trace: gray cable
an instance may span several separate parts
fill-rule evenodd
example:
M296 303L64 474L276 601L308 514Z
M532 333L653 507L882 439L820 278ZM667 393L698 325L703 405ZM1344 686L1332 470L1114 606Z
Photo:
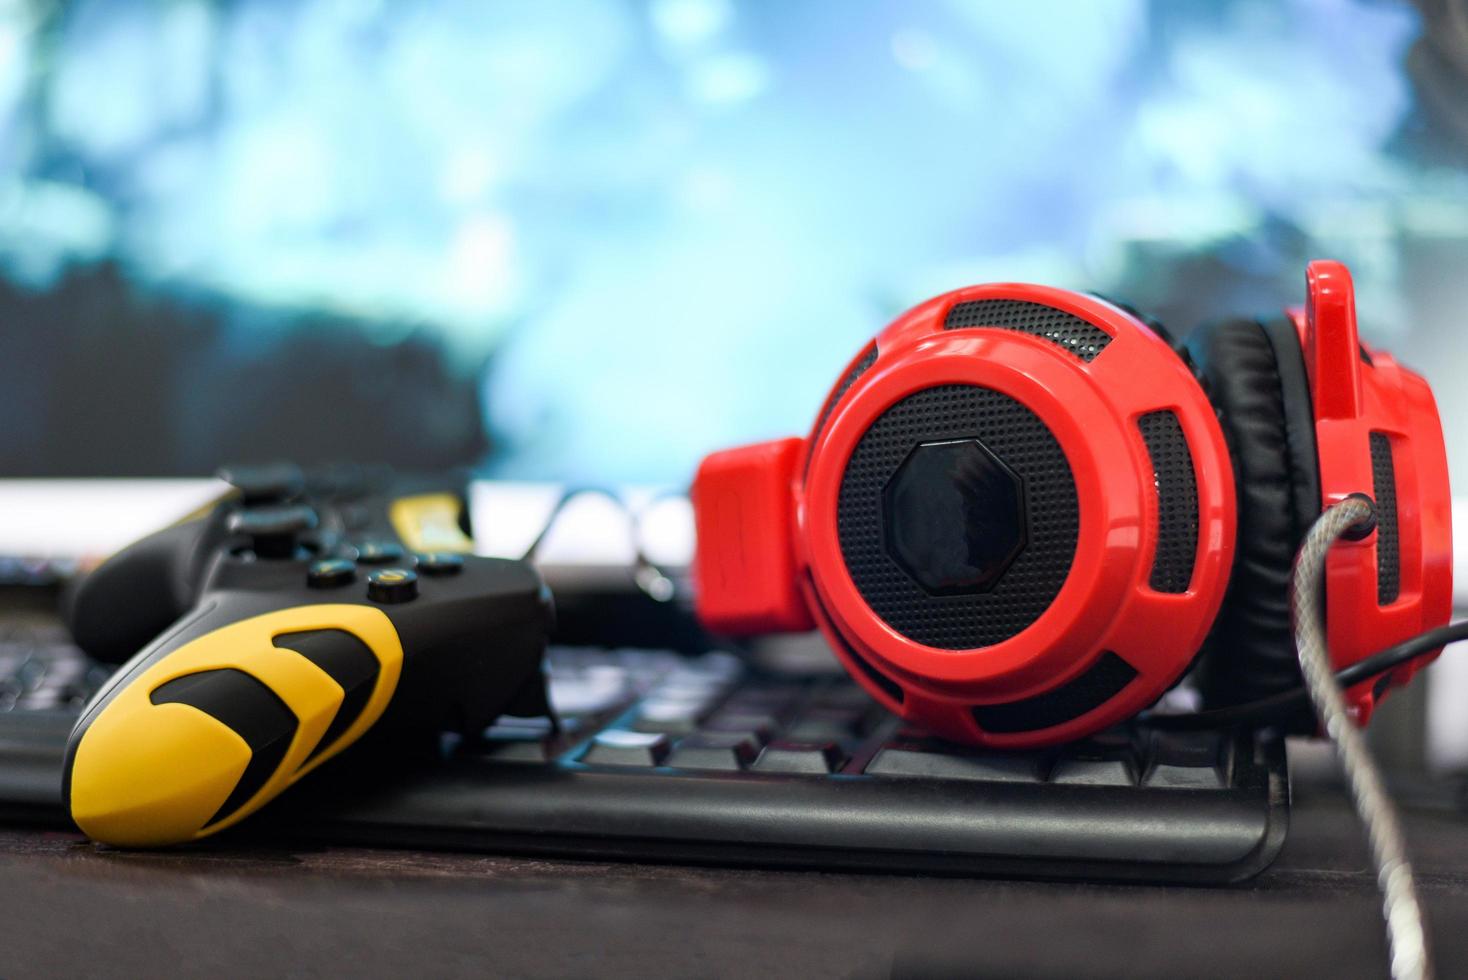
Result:
M1322 616L1323 576L1328 551L1341 536L1374 522L1374 506L1364 497L1351 497L1328 509L1312 526L1297 558L1293 575L1293 609L1297 650L1305 684L1326 733L1334 745L1344 771L1356 811L1365 826L1382 895L1392 976L1398 980L1430 980L1433 974L1423 914L1396 809L1386 791L1363 736L1351 718L1328 656Z

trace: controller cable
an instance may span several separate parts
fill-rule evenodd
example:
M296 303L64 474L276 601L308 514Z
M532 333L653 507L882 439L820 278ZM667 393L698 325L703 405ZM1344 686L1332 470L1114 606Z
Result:
M641 534L641 523L645 510L662 500L675 495L667 492L656 495L639 509L632 508L619 492L611 488L597 485L577 485L564 488L538 534L521 556L520 560L533 563L556 522L571 503L585 496L600 496L609 500L629 518L633 559L631 570L634 583L648 597L659 603L669 602L676 597L677 589L672 573L646 555Z

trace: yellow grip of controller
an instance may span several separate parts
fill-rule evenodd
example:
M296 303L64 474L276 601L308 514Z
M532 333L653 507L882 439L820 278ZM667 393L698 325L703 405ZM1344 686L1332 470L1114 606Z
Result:
M399 635L383 611L363 605L325 604L290 608L239 621L192 640L160 659L126 684L79 735L71 765L69 803L73 819L88 836L105 843L138 847L159 846L199 839L244 819L302 776L355 741L375 723L389 704L401 674L403 653ZM212 714L186 703L153 703L154 692L172 681L216 671L239 671L266 686L295 718L294 734L262 786L222 817L219 810L236 790L254 755L246 738ZM360 641L377 661L376 679L356 719L328 745L317 749L343 704L347 693L322 667L289 647L292 634L339 630Z

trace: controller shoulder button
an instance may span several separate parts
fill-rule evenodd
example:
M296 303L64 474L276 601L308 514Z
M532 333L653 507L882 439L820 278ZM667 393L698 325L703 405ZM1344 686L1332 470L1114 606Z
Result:
M299 497L304 490L305 480L301 469L296 465L284 462L248 465L231 465L220 468L216 475L239 490L246 504L281 502Z

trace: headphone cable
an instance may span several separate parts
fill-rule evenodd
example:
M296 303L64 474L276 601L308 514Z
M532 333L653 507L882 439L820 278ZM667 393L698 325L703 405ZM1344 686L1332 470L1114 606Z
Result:
M1363 735L1350 716L1341 686L1331 669L1322 618L1324 568L1329 549L1342 537L1360 537L1375 527L1375 506L1368 498L1354 495L1327 509L1310 528L1294 566L1292 596L1297 650L1306 688L1324 729L1337 752L1357 814L1365 827L1382 897L1392 976L1398 980L1430 980L1433 974L1423 912L1398 815Z
M1394 979L1430 980L1433 975L1423 915L1397 814L1364 739L1345 705L1343 689L1386 673L1408 661L1468 637L1468 620L1454 623L1425 632L1333 672L1329 660L1321 613L1325 560L1330 547L1341 537L1361 537L1375 527L1375 506L1365 495L1354 495L1326 510L1310 529L1296 561L1292 581L1292 606L1303 685L1259 700L1205 711L1179 714L1145 712L1138 720L1156 730L1197 730L1263 726L1312 707L1341 761L1356 812L1366 828L1383 903Z
M1262 727L1310 707L1310 695L1302 685L1257 700L1215 709L1186 713L1144 712L1138 720L1151 728L1162 730L1208 730L1243 727ZM1382 675L1403 664L1440 648L1468 639L1468 619L1425 632L1360 660L1335 672L1336 680L1344 689Z

